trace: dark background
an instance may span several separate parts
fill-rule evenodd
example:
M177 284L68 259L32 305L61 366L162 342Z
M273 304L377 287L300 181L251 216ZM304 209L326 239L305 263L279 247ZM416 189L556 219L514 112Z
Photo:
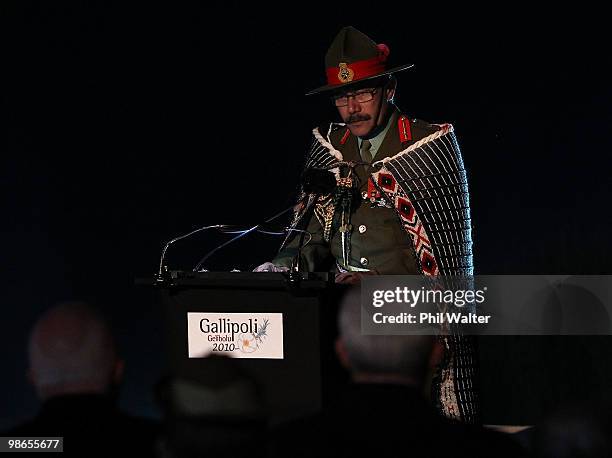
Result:
M339 4L288 3L271 6L228 2L185 6L111 3L2 2L0 31L2 38L2 232L2 390L0 394L0 429L32 414L36 407L35 395L25 382L27 332L40 312L60 300L89 299L103 305L114 321L128 364L122 404L128 411L155 416L150 389L160 372L160 328L149 294L133 289L133 278L153 274L164 241L206 223L253 224L291 204L311 128L336 116L326 98L304 98L303 93L324 83L323 55L340 27L351 24L390 47L395 63L415 62L415 68L399 75L398 105L411 116L433 122L451 122L455 126L470 177L477 273L498 274L611 273L609 228L611 91L604 37L608 24L600 24L593 9L537 12L514 5L494 10L422 9L410 3ZM211 258L209 269L250 268L271 258L279 240L258 234ZM170 266L188 268L224 237L209 233L177 244L169 257Z

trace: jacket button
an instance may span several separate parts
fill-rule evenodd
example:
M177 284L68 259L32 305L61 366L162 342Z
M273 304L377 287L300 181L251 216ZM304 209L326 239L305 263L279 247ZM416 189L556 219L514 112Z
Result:
M363 191L362 194L361 193L363 199L366 200L368 199L368 195L367 191Z
M369 261L366 257L363 257L360 259L360 263L364 266L368 265Z
M358 229L359 233L365 233L367 229L366 225L360 225Z

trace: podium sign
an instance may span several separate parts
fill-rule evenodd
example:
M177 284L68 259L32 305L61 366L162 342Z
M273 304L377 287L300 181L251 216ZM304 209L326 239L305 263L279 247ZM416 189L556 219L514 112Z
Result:
M224 355L235 358L274 359L283 359L283 313L187 313L188 350L189 358L195 358L208 357L211 353Z

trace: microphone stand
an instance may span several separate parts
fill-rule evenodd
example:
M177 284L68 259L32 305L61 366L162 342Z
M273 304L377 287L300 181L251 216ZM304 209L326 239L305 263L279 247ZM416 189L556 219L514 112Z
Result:
M239 234L235 237L220 245L209 252L197 263L193 270L195 272L199 272L203 264L207 260L215 253L219 250L232 243L256 230L261 226L274 220L283 215L294 208L293 205L267 219L263 222L258 224Z
M222 228L228 225L210 225L198 228L186 234L177 237L167 242L163 249L161 254L158 272L155 276L155 280L156 284L162 284L170 280L170 274L168 270L167 266L164 265L165 256L169 246L177 241L187 238L196 233L207 230L216 228L217 229Z
M295 272L299 272L301 269L301 257L302 249L304 242L304 238L307 231L305 229L301 232L296 256L292 260L290 271L291 273ZM303 219L304 220L307 228L309 222L313 215L316 204L316 201L320 195L316 194L314 198L312 206L308 210L306 214Z

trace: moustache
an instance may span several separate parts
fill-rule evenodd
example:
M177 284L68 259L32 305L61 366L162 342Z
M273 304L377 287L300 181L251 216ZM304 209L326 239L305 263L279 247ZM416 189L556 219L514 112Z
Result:
M353 115L348 118L346 122L348 124L350 124L361 121L367 121L371 119L371 117L367 115Z

